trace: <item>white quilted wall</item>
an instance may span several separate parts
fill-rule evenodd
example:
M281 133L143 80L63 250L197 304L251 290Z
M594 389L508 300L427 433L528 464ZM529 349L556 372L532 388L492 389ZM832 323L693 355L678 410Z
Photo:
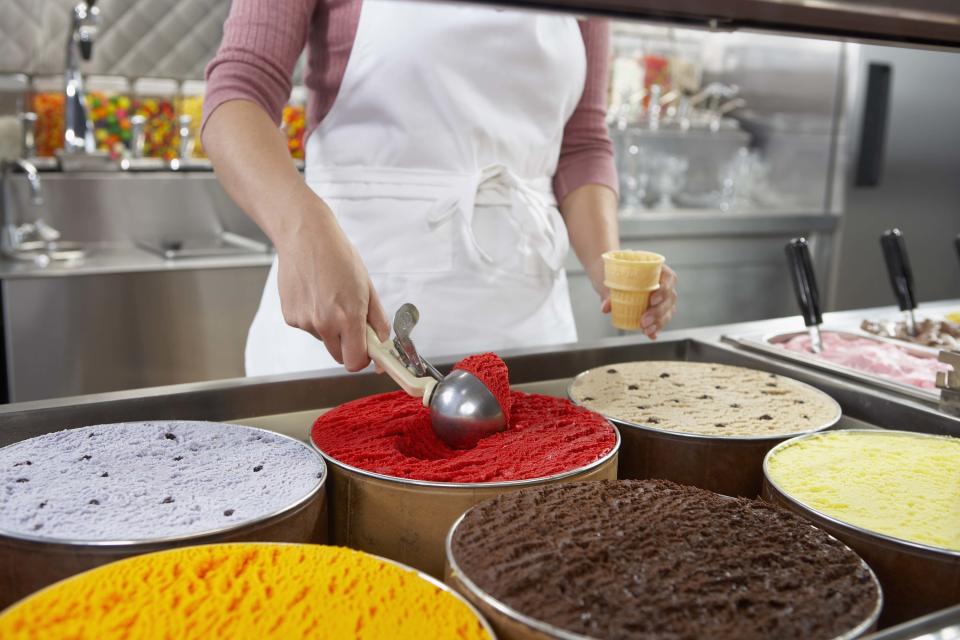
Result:
M145 76L185 79L202 78L204 66L215 52L221 38L223 22L229 10L229 0L99 0L102 20L92 59L84 68L89 73L134 77ZM0 72L23 72L35 75L59 74L63 71L65 48L70 12L77 0L0 0Z

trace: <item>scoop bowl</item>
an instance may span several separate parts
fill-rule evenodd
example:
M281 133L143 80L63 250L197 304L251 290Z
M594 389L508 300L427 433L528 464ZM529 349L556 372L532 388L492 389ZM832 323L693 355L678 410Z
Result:
M495 396L480 379L463 370L456 370L439 380L429 376L417 376L406 368L393 348L392 341L381 341L373 328L367 325L367 354L408 394L422 399L424 406L430 407L432 428L440 440L452 448L471 448L482 438L506 429L506 418ZM428 370L435 371L433 367L424 362Z
M432 427L439 439L452 448L460 449L473 448L481 438L506 430L506 418L495 396L481 380L467 371L454 370L437 383L429 401Z

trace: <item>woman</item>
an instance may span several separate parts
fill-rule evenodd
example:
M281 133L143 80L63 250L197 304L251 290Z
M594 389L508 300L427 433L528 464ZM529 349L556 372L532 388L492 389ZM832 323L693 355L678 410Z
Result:
M270 238L278 252L248 338L246 362L248 376L320 368L339 362L352 372L367 366L365 324L370 323L384 340L390 333L386 315L408 300L421 309L415 340L425 356L569 342L577 339L562 261L571 243L608 312L601 253L618 247L616 177L604 120L608 36L607 23L457 4L435 4L394 0L234 0L219 52L207 69L203 144L227 192ZM290 90L293 68L305 44L309 47L304 81L309 90L305 182L294 168L277 124ZM671 319L676 300L674 273L667 268L643 322L651 338Z

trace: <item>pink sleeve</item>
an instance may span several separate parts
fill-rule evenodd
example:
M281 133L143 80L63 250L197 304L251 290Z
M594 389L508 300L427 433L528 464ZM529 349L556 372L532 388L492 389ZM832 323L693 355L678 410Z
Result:
M273 120L279 124L284 106L290 94L293 70L306 42L317 0L233 0L229 15L224 25L223 39L216 55L206 68L207 87L203 107L203 125L217 107L226 102L237 99L250 101L262 107Z
M554 191L558 202L575 189L588 184L600 184L618 192L618 181L612 145L605 121L607 102L609 34L609 22L601 19L588 19L579 23L585 45L587 62L585 87L580 101L564 130L557 171L554 180Z

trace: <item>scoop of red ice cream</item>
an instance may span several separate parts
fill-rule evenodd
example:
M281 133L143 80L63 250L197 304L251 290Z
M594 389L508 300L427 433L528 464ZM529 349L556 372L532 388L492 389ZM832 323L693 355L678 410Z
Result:
M475 483L512 481L548 477L585 466L607 455L616 443L616 431L603 417L560 398L510 391L507 367L498 356L488 353L469 357L456 364L455 368L467 371L482 381L496 397L507 419L508 430L485 437L472 449L451 449L438 438L432 428L429 407L400 391L361 398L335 408L318 418L312 429L312 440L322 452L344 464L384 475L428 481Z
M506 365L500 357L493 353L485 353L467 357L456 364L454 368L468 372L478 378L492 393L497 400L505 417L506 424L510 424L511 399L508 370Z
M616 431L603 417L564 399L515 391L511 392L511 418L508 430L481 439L472 449L450 449L438 438L431 427L430 410L418 399L397 391L361 398L339 406L319 417L312 428L312 440L323 453L344 464L387 476L428 481L474 483L512 481L548 477L588 465L608 454L616 443Z

